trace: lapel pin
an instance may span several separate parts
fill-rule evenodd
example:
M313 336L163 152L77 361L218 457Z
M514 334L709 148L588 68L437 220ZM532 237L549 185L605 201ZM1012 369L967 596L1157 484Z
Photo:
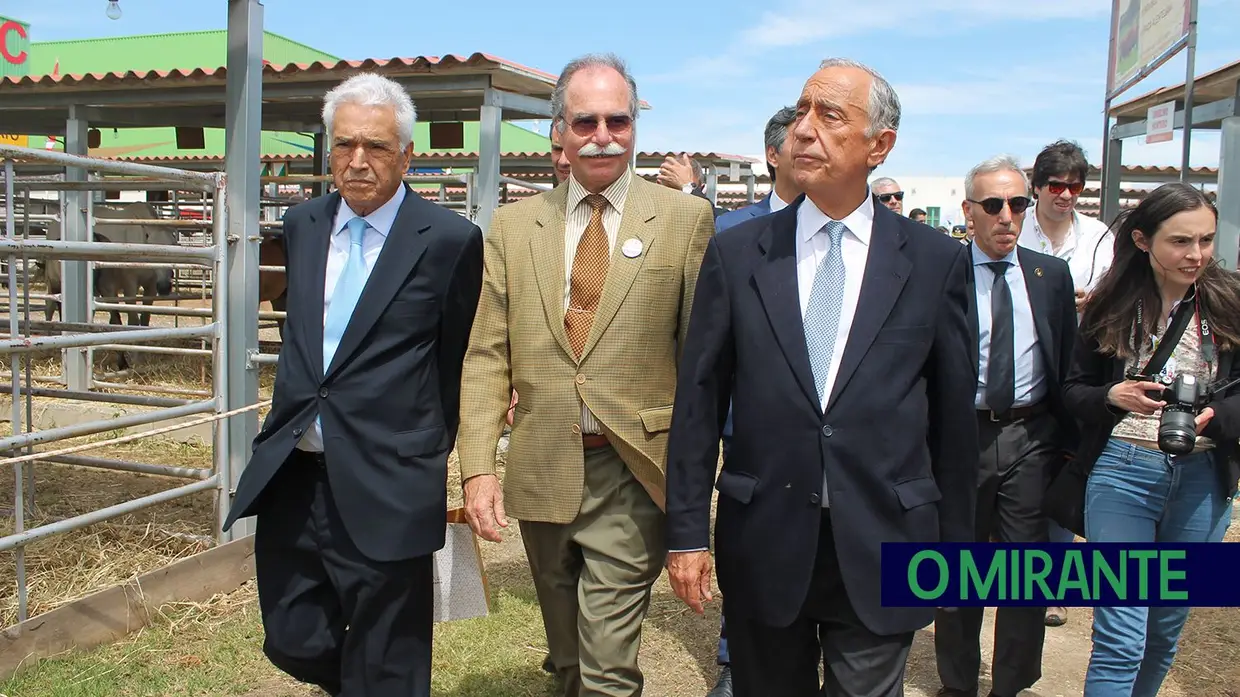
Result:
M1034 271L1035 275L1038 277L1042 277L1043 275L1043 269L1040 267L1036 267Z
M634 238L630 238L623 243L621 250L625 257L630 258L637 258L642 252L643 246L641 240Z

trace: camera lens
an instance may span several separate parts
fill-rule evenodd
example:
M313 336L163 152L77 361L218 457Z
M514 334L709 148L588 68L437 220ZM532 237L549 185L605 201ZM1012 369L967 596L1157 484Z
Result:
M1196 440L1196 433L1195 414L1190 410L1185 410L1173 407L1166 407L1163 412L1158 431L1158 441L1160 450L1169 454L1178 455L1185 455L1191 453L1195 446Z

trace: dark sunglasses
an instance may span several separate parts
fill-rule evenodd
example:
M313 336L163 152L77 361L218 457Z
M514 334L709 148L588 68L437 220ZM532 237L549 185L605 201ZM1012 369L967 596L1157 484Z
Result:
M1046 187L1051 194L1056 196L1060 195L1066 190L1070 191L1071 195L1078 195L1084 190L1084 182L1078 182L1070 183L1059 181L1048 181Z
M879 201L885 204L890 202L893 198L897 201L902 201L904 197L904 192L898 190L898 192L878 194Z
M571 128L578 137L587 137L593 135L597 130L600 124L605 124L609 133L627 133L634 123L630 116L621 114L604 117L588 116L579 116L571 122Z
M971 203L980 205L985 213L989 215L998 215L1002 210L1006 202L1014 216L1022 213L1032 204L1032 199L1024 196L1019 196L1006 199L994 197L979 201L971 199L966 199Z

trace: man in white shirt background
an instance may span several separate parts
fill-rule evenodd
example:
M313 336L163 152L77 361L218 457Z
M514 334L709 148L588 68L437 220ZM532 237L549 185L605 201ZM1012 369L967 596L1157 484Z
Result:
M1114 237L1106 225L1099 220L1076 211L1076 205L1083 190L1089 166L1083 150L1075 142L1060 140L1045 147L1036 158L1033 169L1032 182L1036 202L1033 215L1026 215L1018 241L1021 246L1068 261L1074 286L1078 313L1087 294L1097 283L1112 262ZM1063 607L1047 607L1045 622L1049 626L1061 626L1067 622L1067 610ZM1049 521L1051 542L1073 542L1074 534Z
M1089 166L1083 150L1076 143L1060 140L1045 147L1037 157L1033 166L1032 181L1036 203L1034 215L1026 216L1019 240L1021 246L1063 259L1069 263L1076 291L1078 311L1086 293L1095 285L1109 266L1113 255L1113 238L1105 224L1097 219L1077 212L1076 206L1084 187Z

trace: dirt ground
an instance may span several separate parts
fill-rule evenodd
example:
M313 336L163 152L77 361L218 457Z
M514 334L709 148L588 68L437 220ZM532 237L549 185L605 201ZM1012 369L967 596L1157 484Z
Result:
M716 677L715 652L719 622L719 603L711 604L705 617L696 616L674 596L664 575L655 587L641 650L641 662L647 676L647 695L654 697L692 697L706 694ZM1240 697L1240 608L1206 608L1193 611L1181 643L1180 655L1160 695L1171 697ZM58 495L66 502L89 491L92 507L150 493L154 482L165 488L161 478L94 472L42 465L39 485L40 509L46 521L82 511L47 500ZM1067 626L1047 629L1042 678L1025 697L1079 696L1091 646L1089 609L1072 609ZM492 588L507 589L523 597L531 594L528 568L517 526L512 525L500 544L482 543ZM175 505L156 507L163 523L136 518L117 521L132 539L180 540L185 544L168 553L175 557L194 550L204 534L209 536L208 521L180 519L180 526L166 516L176 516ZM932 626L918 633L909 662L906 692L910 697L931 697L939 688L934 659ZM4 570L0 575L0 608L10 612L13 602L12 554L0 555ZM293 687L273 671L270 686L248 693L256 697L316 694ZM95 549L96 565L111 567L112 573L99 575L97 589L116 582L116 560L104 549ZM48 562L72 557L89 561L90 554L74 554L50 541L41 547ZM204 466L209 466L209 450L203 453L179 452L175 458L163 458L165 464L190 464L194 457L205 457ZM211 509L209 497L199 497L182 512L197 518ZM528 668L536 671L546 647L530 644ZM0 507L12 506L12 483L0 485ZM145 364L162 363L160 358L136 356L140 373ZM120 572L121 578L150 569L125 567ZM150 535L150 531L160 527L174 530L172 535ZM265 328L261 337L266 340L276 339L275 328ZM983 666L989 662L989 640L983 640ZM991 611L983 631L986 638L993 632ZM98 453L114 457L147 455L151 453ZM103 537L82 535L81 540L97 545ZM1240 530L1231 529L1228 541L1240 541ZM155 325L172 325L171 318L157 317ZM988 687L987 668L983 667L982 692ZM459 492L459 482L450 480L449 491ZM75 586L75 596L91 590ZM47 583L55 577L45 566ZM46 607L56 606L55 599L47 599ZM32 592L39 582L32 578Z

